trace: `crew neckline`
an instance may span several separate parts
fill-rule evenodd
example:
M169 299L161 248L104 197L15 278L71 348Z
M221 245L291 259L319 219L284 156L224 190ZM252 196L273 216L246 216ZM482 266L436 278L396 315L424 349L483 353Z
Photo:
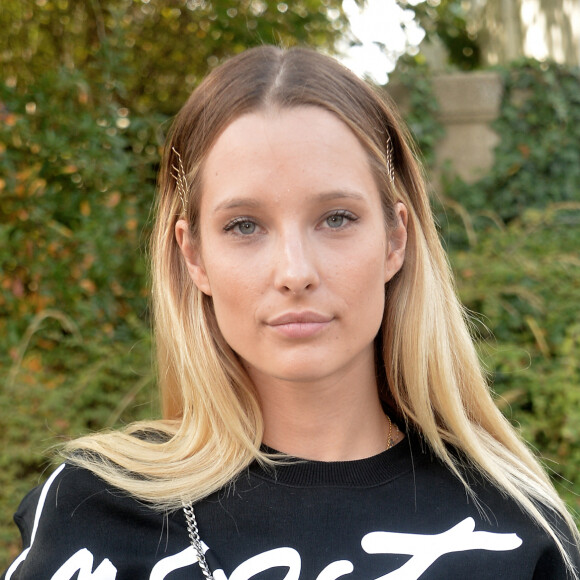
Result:
M403 440L393 447L376 455L362 459L343 461L321 461L304 459L281 454L282 458L275 467L264 466L255 461L250 467L249 472L258 477L280 484L298 487L370 487L380 485L411 471L420 454L419 450L412 442L410 437L406 436ZM263 445L263 450L269 453L279 453L275 450Z

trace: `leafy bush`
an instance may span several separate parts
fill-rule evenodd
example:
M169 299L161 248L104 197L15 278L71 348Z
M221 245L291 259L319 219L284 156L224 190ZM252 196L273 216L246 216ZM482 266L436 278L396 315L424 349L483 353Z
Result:
M491 210L504 221L514 219L528 208L541 208L552 203L578 200L580 179L580 70L551 63L525 60L501 71L504 89L500 115L493 127L501 138L495 152L495 163L491 171L474 186L465 184L459 180L448 183L446 193L459 202L478 220L487 219L476 214L484 210Z
M16 550L14 529L9 523L15 505L43 470L46 447L55 443L49 437L67 437L150 414L156 400L151 372L144 256L142 240L153 197L158 149L155 118L138 119L108 95L92 90L80 73L63 69L43 75L25 94L1 84L0 165L0 269L3 273L0 294L1 375L3 387L0 392L1 480L0 562Z
M4 122L0 129L2 181L0 242L4 250L0 262L5 276L0 301L0 311L4 316L17 314L19 322L3 320L0 332L16 333L20 336L33 315L44 309L66 305L68 315L92 334L103 330L112 336L125 311L145 307L143 292L143 262L139 257L142 216L146 215L153 200L154 181L153 164L157 158L157 144L154 139L152 122L131 118L129 111L113 102L98 104L78 73L62 71L40 78L30 97L0 87L0 100L5 107ZM135 253L135 259L128 259L127 250Z
M62 66L69 69L82 70L89 85L94 87L107 85L121 104L143 115L153 110L171 116L179 103L183 102L207 71L229 55L239 53L247 47L263 44L323 46L332 53L348 28L348 21L342 8L342 0L295 0L291 2L233 0L221 1L194 0L174 2L163 0L100 0L96 2L81 2L74 0L3 0L0 15L0 67L4 78L12 78L22 86L35 85L35 79L46 71Z
M0 392L0 439L2 446L0 466L2 493L0 497L0 569L20 551L18 535L11 521L12 514L25 493L44 479L48 466L47 449L67 439L88 432L158 415L155 381L150 362L150 336L146 324L130 315L124 320L125 338L117 336L109 340L105 337L84 338L74 322L61 310L43 310L31 321L14 361L7 365L8 372L3 374L3 388Z
M491 227L479 233L474 246L467 250L452 252L451 257L462 302L476 314L474 321L481 357L492 378L492 385L499 407L519 429L524 437L541 455L561 493L574 508L580 508L580 500L572 490L580 485L580 322L577 309L580 303L580 201L574 204L553 204L542 209L530 209L503 228Z

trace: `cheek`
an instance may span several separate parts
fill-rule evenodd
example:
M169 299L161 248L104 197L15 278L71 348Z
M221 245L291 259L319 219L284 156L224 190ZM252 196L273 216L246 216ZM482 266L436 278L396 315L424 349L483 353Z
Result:
M359 254L341 262L336 268L331 285L332 292L340 297L344 303L346 314L351 318L378 328L382 320L385 300L385 284L384 280L385 270L384 256L379 252L371 252Z
M245 322L252 318L257 306L261 301L263 290L259 282L259 274L256 269L242 265L237 261L230 261L223 258L212 260L213 268L208 269L207 274L211 289L214 309L219 327L224 336L232 332L242 332L246 326Z
M348 280L354 291L365 293L374 293L379 289L384 292L384 287L386 268L386 263L385 259L386 251L385 247L381 244L372 241L366 244L362 243L357 250L342 260L342 268L343 276Z

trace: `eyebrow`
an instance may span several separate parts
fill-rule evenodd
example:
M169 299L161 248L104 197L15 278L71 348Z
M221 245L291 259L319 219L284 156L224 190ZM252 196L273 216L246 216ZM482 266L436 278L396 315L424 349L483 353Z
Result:
M257 199L249 197L232 197L221 202L213 209L214 213L225 210L244 208L254 209L259 208L265 204L263 202ZM333 190L333 191L318 193L313 196L313 201L318 203L342 199L364 200L364 196L358 192L350 190Z

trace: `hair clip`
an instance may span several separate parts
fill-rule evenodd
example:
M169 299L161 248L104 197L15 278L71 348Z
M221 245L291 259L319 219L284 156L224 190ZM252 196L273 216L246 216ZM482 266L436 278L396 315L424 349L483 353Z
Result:
M391 138L387 132L386 153L386 158L387 170L391 184L394 184L395 178L394 161L393 146Z
M175 180L178 194L181 200L183 213L186 213L187 209L187 193L189 189L186 176L183 165L181 156L177 150L172 145L172 150L178 158L178 166L172 165L172 170L171 175Z

